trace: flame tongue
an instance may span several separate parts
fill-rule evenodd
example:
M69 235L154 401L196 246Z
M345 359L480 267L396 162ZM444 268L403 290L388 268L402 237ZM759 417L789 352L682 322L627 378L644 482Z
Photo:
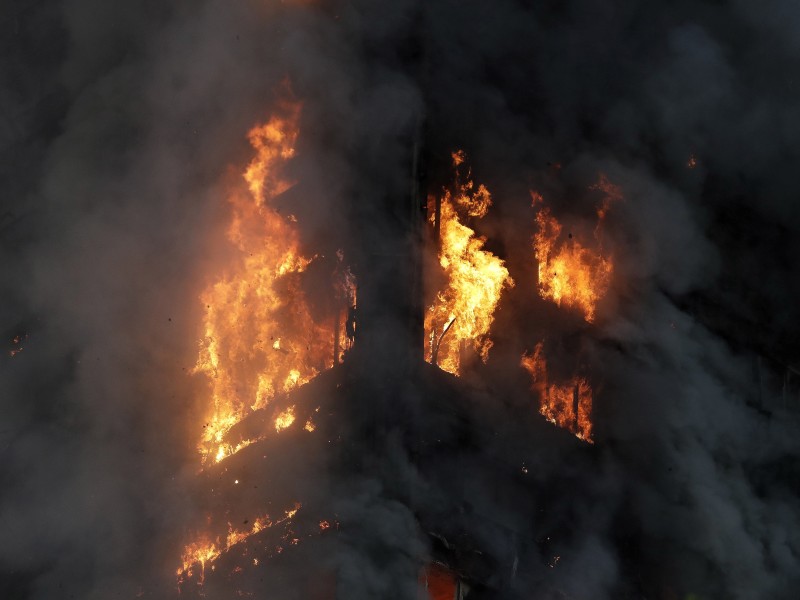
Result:
M295 154L300 108L298 103L284 103L279 107L278 114L250 131L248 137L256 154L243 175L248 188L237 190L229 198L233 216L227 235L240 253L223 276L205 290L201 297L205 310L202 341L194 372L207 374L211 385L211 409L199 447L205 463L211 458L219 462L255 440L245 440L235 445L225 442L226 433L250 412L267 406L276 395L286 393L305 383L339 359L334 342L341 319L315 320L301 284L301 276L312 259L302 255L295 219L281 215L271 204L276 197L291 188L293 183L284 176L284 166ZM292 424L283 413L274 427L278 432Z
M562 226L544 203L541 193L531 192L533 206L537 208L536 221L537 229L533 241L535 257L538 263L539 295L562 306L577 308L588 323L594 322L597 304L609 288L614 265L602 252L602 224L612 204L622 199L621 190L602 173L597 182L589 188L603 193L603 199L597 210L597 224L594 229L595 252L582 244L570 234L564 239ZM592 444L592 387L584 376L575 373L568 381L552 382L548 380L548 369L541 341L532 353L522 355L521 364L532 377L532 389L539 397L539 411L547 420L571 432L580 439Z
M429 361L454 374L460 374L463 349L470 347L486 362L492 343L488 335L502 291L514 284L503 261L483 248L486 239L477 237L474 230L463 224L462 220L471 217L477 219L486 215L491 204L491 195L483 185L475 186L468 169L462 182L459 172L466 159L463 150L452 154L456 177L452 189L445 190L440 201L440 242L439 263L446 276L446 284L437 294L434 302L428 309L425 316L426 352Z
M539 294L544 298L552 301L559 305L579 309L586 321L592 323L595 318L597 304L609 288L613 267L611 260L603 255L600 236L602 223L612 203L621 198L620 190L601 175L599 181L590 188L601 191L605 198L597 210L598 221L594 230L595 244L599 250L593 251L570 234L564 239L562 224L552 214L548 207L543 206L543 200L540 194L532 192L533 205L539 207L536 216L537 231L533 241L534 254L538 264Z
M345 263L343 253L338 253L330 292L335 301L334 314L314 318L300 278L312 260L302 254L295 218L279 214L273 205L274 199L294 185L283 175L286 164L295 154L300 107L297 103L284 103L269 121L252 129L247 136L256 154L243 175L246 186L231 193L232 221L227 233L238 254L221 277L200 295L204 306L203 334L198 359L193 372L206 374L211 390L211 408L199 447L205 465L212 461L219 462L269 434L272 428L266 428L252 439L230 442L230 430L251 412L268 406L276 396L288 394L340 360L353 342L349 315L354 311L356 299L355 278ZM201 584L208 564L214 569L217 558L252 536L280 524L289 525L299 508L297 504L276 521L264 516L256 519L249 528L239 529L228 524L228 535L203 534L185 547L181 568L177 572L180 581L193 577L193 569L199 569ZM274 430L278 433L294 426L297 418L294 405L274 412ZM309 417L305 430L313 433L315 426Z
M539 412L550 422L569 431L582 440L593 444L591 419L592 401L592 389L586 378L576 375L569 381L562 384L554 384L548 381L547 365L543 350L543 342L536 344L534 353L522 355L521 364L529 373L532 379L532 389L539 397Z
M267 515L256 518L251 527L243 530L236 529L228 522L228 531L225 537L218 536L212 541L209 536L202 536L196 541L186 546L182 556L182 566L175 571L180 583L186 578L194 577L193 567L199 566L200 572L198 582L202 584L204 580L206 565L212 563L233 547L245 541L252 536L278 525L288 525L301 507L300 503L295 503L293 507L285 511L283 517L273 520Z

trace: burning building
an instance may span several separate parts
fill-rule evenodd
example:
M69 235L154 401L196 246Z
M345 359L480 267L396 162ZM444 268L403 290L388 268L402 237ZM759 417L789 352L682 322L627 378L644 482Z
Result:
M797 218L792 191L797 95L789 76L796 62L792 11L777 5L753 10L741 3L683 3L644 7L632 2L368 2L357 0L121 5L75 0L15 7L3 24L10 92L3 94L1 176L9 206L0 207L3 319L0 527L10 541L0 552L0 596L22 600L67 597L223 598L626 599L794 598L800 582L800 494L797 489L798 322L795 298Z
M427 166L423 129L416 127L407 135L407 179L404 191L387 190L385 209L360 226L368 240L373 229L382 233L379 245L357 239L336 253L332 263L320 255L305 259L299 246L298 219L275 208L294 185L285 178L297 145L300 103L281 101L276 115L248 134L255 154L242 176L247 188L231 197L232 223L226 235L239 250L227 275L203 292L204 334L195 371L209 379L211 399L199 449L202 467L198 495L207 497L205 522L186 545L177 573L180 592L218 595L233 586L244 594L261 594L273 584L262 573L298 565L325 547L335 556L337 546L361 535L361 525L339 515L338 484L322 499L307 487L317 473L347 472L374 480L385 502L395 503L428 543L427 552L408 562L406 586L432 598L473 598L502 593L514 578L521 553L546 550L550 539L536 540L528 523L508 518L519 502L548 507L528 469L542 459L542 450L524 442L513 459L487 452L485 400L494 393L474 387L493 344L490 333L501 295L515 285L503 260L485 248L487 241L472 228L492 207L492 195L485 185L475 182L465 151L452 151L447 182L427 193L429 181L438 178ZM592 453L573 438L592 443L592 387L584 376L563 387L549 382L541 341L532 355L521 359L533 380L529 405L515 412L525 433L589 464ZM558 247L560 223L541 209L535 218L540 230L532 234L539 264L538 290L548 301L574 303L590 322L612 267L606 259L589 257L589 250L572 245L551 262L544 247ZM347 575L330 555L296 582L298 596L347 597ZM322 282L310 287L301 280L315 261L326 265ZM498 489L490 504L474 507L470 497L489 484ZM305 455L307 461L288 470L281 458ZM460 473L453 465L465 459L471 467ZM562 429L549 429L535 410ZM558 482L553 478L548 495L555 499ZM415 481L405 481L396 470L406 470ZM559 257L578 252L572 263ZM544 213L551 224L545 240ZM392 561L390 549L376 549ZM472 376L472 385L455 378Z

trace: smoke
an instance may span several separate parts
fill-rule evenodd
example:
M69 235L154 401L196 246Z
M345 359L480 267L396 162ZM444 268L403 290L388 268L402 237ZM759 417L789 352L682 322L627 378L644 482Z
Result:
M0 329L6 354L0 360L0 592L8 599L174 597L174 575L185 533L203 519L194 448L206 387L188 373L196 358L201 289L225 266L226 187L249 159L245 134L287 90L304 104L297 160L291 166L299 191L290 197L305 243L326 253L343 246L363 267L359 277L383 282L401 267L366 273L376 247L390 255L404 251L392 202L408 193L408 140L422 118L433 165L455 147L468 152L476 181L487 184L496 203L478 231L506 262L517 284L500 302L489 364L455 390L427 371L414 380L389 366L325 399L347 420L325 431L346 441L329 461L324 444L274 449L282 470L261 473L261 490L280 481L339 518L342 533L335 542L304 542L308 556L336 573L343 598L412 597L418 567L436 543L457 546L496 598L792 598L800 585L800 501L798 497L798 270L800 215L794 185L800 135L798 8L788 1L603 2L598 0L462 2L199 2L116 4L92 0L34 3L11 2L2 23L0 118L0 253ZM568 228L592 232L598 195L589 189L602 172L624 193L603 222L603 245L615 261L614 282L592 326L536 297L532 237L534 226L529 191L538 190ZM584 364L595 383L595 446L584 446L539 420L519 356L545 338L557 370ZM293 586L308 564L268 588L275 597L303 597ZM458 532L460 539L433 542L430 533ZM448 178L431 167L432 186Z

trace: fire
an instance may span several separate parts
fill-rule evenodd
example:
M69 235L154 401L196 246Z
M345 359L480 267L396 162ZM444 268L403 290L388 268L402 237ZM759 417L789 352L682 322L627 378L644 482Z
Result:
M185 575L191 578L194 574L193 569L194 565L199 565L200 569L200 581L204 581L205 571L205 565L215 560L221 553L216 544L210 541L206 537L186 546L182 558L182 567L177 569L176 574L179 576Z
M288 524L302 506L297 502L293 507L285 512L283 517L274 521L267 515L257 518L249 530L235 530L232 525L228 522L228 533L224 538L218 537L213 541L207 536L203 536L197 541L187 545L184 550L182 558L182 566L175 571L180 579L193 577L194 573L193 569L198 564L200 568L200 584L204 581L206 565L212 563L220 556L229 550L234 546L243 542L253 535L277 525Z
M334 286L339 303L349 302L327 321L315 322L301 284L301 276L313 259L302 255L295 218L279 214L271 202L295 184L285 176L285 166L295 155L300 109L299 103L284 102L265 124L254 127L247 135L255 154L243 175L246 185L231 194L232 222L228 230L228 238L238 251L237 257L222 276L202 293L201 298L205 311L200 351L193 373L203 373L209 378L211 390L211 408L199 447L204 463L211 459L219 462L257 440L245 440L235 445L225 442L226 433L250 412L267 406L276 395L290 392L341 360L342 354L339 345L341 314L355 303L355 280L339 254ZM278 431L285 427L275 422Z
M277 432L278 432L289 427L294 423L295 419L295 407L291 406L279 414L275 421L275 428Z
M488 335L502 291L514 284L503 261L484 249L485 238L477 237L475 231L461 221L469 218L480 219L486 215L491 204L491 194L485 186L473 184L470 170L463 168L467 157L462 150L452 154L455 177L452 187L444 190L440 202L439 220L440 240L439 263L446 277L445 287L439 290L433 303L428 309L425 316L426 354L430 362L453 374L459 374L464 350L470 345L485 363L492 343ZM435 225L436 213L431 215L431 223Z
M524 354L521 360L521 365L528 371L532 378L532 389L539 397L539 412L550 422L569 431L582 440L593 444L591 419L592 403L592 389L586 378L581 376L576 376L564 385L552 384L548 381L546 360L543 351L543 343L539 342L532 354Z
M595 320L597 304L608 290L613 270L613 262L602 254L601 225L612 203L621 198L620 190L603 175L591 189L601 191L605 198L597 210L598 222L594 232L596 251L582 244L571 233L564 239L562 225L543 204L542 195L531 191L534 207L539 206L536 216L537 231L534 236L533 245L535 257L538 263L539 292L542 297L564 306L579 309L589 324Z
M318 257L307 257L301 250L296 217L279 213L274 200L295 185L285 176L287 164L295 155L300 109L299 103L284 102L266 123L253 128L247 135L255 155L243 173L243 183L228 196L233 218L226 234L236 254L221 276L201 293L204 312L199 354L193 373L204 373L210 381L210 407L199 448L204 465L212 460L219 462L263 438L245 439L234 443L225 438L232 427L253 411L267 407L278 396L287 394L343 359L355 340L356 279L344 261L343 251L337 252L329 290L335 303L327 315L314 317L301 280L307 266ZM275 522L266 515L255 520L249 529L235 529L229 522L227 535L202 535L185 547L177 574L181 583L199 568L201 584L207 566L236 545L258 533L279 524L289 524L301 506L297 504ZM278 433L292 426L297 418L294 405L276 413L273 426ZM305 428L312 432L315 426L309 417Z

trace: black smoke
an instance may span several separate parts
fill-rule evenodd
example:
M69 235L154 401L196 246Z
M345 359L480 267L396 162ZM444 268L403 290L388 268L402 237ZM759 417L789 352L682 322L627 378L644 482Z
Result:
M307 460L305 494L332 502L344 531L327 564L338 570L345 597L409 597L416 586L415 568L431 549L430 521L468 536L462 545L496 557L495 571L482 574L498 598L794 598L800 586L799 305L800 207L794 185L800 156L800 8L788 0L655 2L585 0L232 2L113 3L94 0L8 1L0 13L0 253L0 344L0 593L9 599L175 597L172 575L187 527L200 516L193 490L197 458L193 448L206 385L188 373L194 363L201 309L196 295L225 263L226 185L249 159L245 132L266 117L287 84L304 105L295 174L301 186L294 208L309 247L347 246L362 263L361 278L382 278L373 248L400 257L404 251L397 207L408 189L409 139L424 131L432 188L447 180L447 152L463 147L476 175L493 193L495 207L480 228L518 283L501 302L490 362L476 374L459 408L451 408L445 388L388 371L346 390L369 400L370 410L353 409L344 428L352 440L332 466ZM608 214L602 240L615 260L614 283L592 327L536 298L530 191L536 189L574 231L591 230L598 196L589 189L603 172L625 195ZM545 337L566 371L579 361L597 383L595 447L577 449L539 424L518 358ZM510 466L525 466L529 477L508 483ZM272 595L295 598L288 586L274 584ZM384 436L361 438L377 421ZM438 438L432 449L418 440Z

